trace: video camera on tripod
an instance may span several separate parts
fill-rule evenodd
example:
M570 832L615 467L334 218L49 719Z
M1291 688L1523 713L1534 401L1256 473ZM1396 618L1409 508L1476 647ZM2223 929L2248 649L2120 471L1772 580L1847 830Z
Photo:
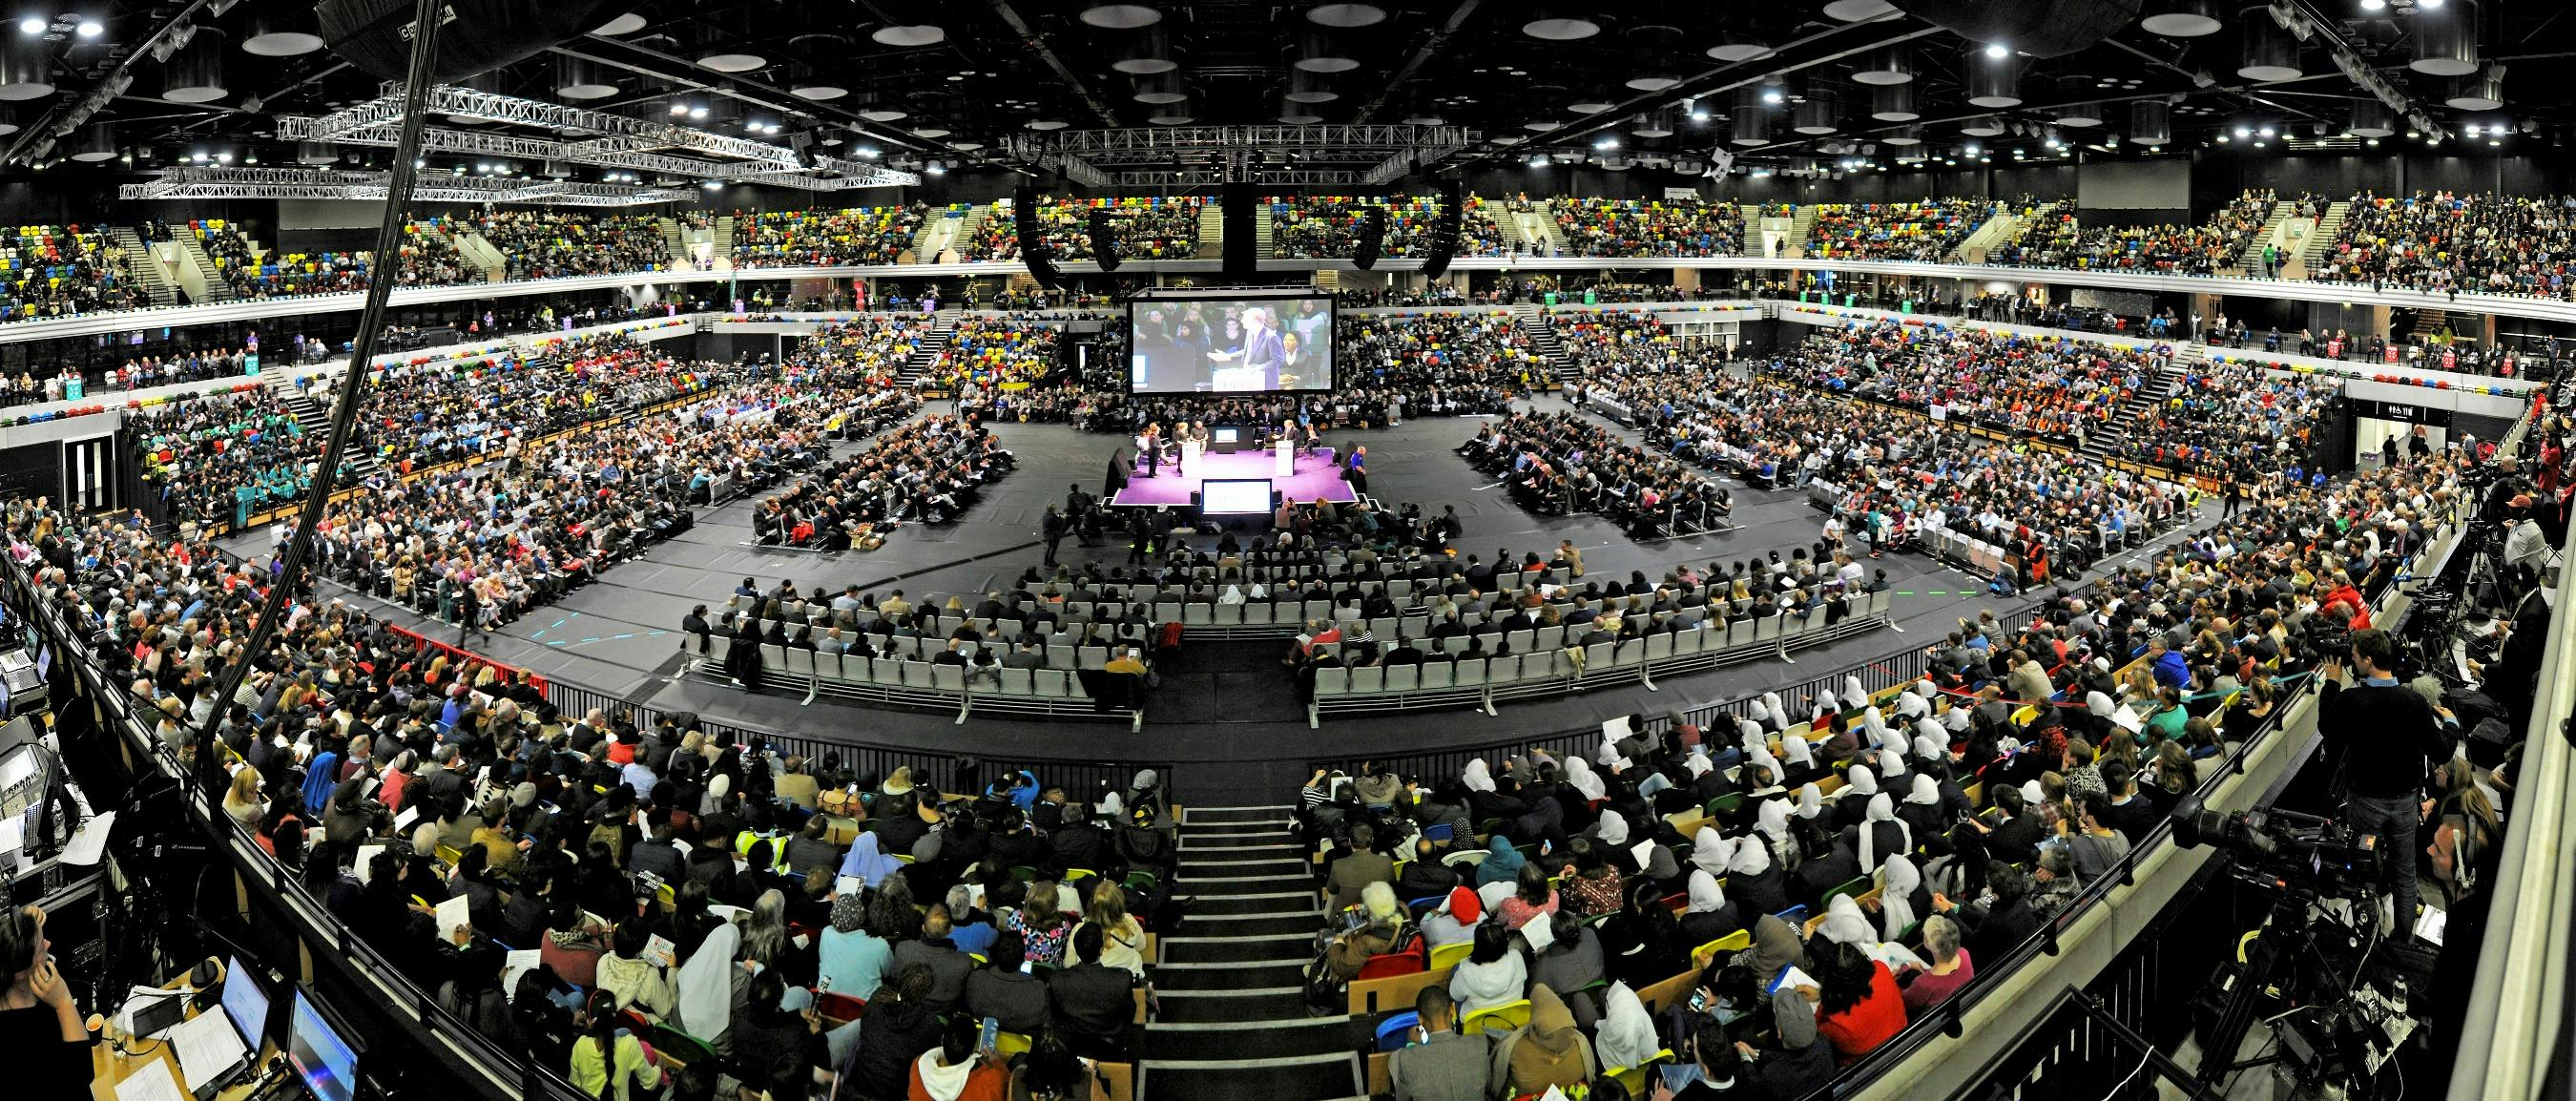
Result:
M2230 813L2206 808L2189 801L2174 812L2174 840L2184 848L2211 847L2239 855L2238 866L2250 882L2320 897L2350 897L2353 893L2376 891L2380 878L2378 850L2363 844L2355 830L2328 819L2269 807Z

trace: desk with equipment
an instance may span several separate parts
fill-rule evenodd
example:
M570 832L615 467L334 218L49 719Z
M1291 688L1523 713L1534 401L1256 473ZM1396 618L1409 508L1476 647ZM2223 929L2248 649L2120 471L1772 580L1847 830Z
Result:
M103 1038L93 1049L92 1101L246 1101L301 1097L314 1101L356 1101L359 1050L342 1024L301 988L275 984L236 954L215 972L213 960L159 988L137 988L112 1022L92 1022Z

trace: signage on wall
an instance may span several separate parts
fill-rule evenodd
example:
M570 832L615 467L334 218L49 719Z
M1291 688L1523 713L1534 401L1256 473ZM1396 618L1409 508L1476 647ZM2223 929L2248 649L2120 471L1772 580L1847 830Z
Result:
M2453 411L2449 409L2364 399L2351 399L2350 404L2357 416L2404 423L2446 427L2451 424Z
M1667 200L1694 200L1701 197L1697 189L1693 187L1687 187L1665 186L1663 190L1663 198Z

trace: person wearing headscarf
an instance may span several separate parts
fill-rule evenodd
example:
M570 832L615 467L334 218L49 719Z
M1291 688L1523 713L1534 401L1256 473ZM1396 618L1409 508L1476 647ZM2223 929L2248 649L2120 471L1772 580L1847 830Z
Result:
M1909 857L1892 855L1882 865L1880 871L1881 888L1880 903L1881 931L1887 941L1902 941L1922 914L1928 912L1929 893L1923 889L1923 876Z
M1474 890L1461 885L1452 889L1442 904L1421 919L1419 927L1426 946L1434 948L1447 944L1472 941L1484 915L1482 901Z
M1870 697L1857 675L1846 675L1842 683L1841 698L1845 707L1858 707L1865 706Z
M1823 771L1814 759L1814 745L1808 738L1792 734L1783 736L1781 746L1784 773L1780 781L1783 787L1806 783L1817 778Z
M1877 707L1871 706L1863 710L1862 715L1863 728L1870 742L1875 745L1886 745L1891 735L1891 728Z
M1896 697L1895 706L1900 717L1919 719L1929 717L1931 709L1926 697L1919 693L1916 686L1910 685Z
M877 834L871 832L859 834L853 842L838 871L838 876L858 879L868 888L872 889L880 885L886 876L899 870L903 865L898 859L879 853Z
M1877 776L1868 765L1855 764L1846 771L1847 784L1839 795L1835 808L1835 825L1839 828L1847 828L1863 820L1865 808L1869 799L1880 792Z
M1892 788L1903 781L1909 769L1902 753L1897 748L1882 748L1877 751L1877 778L1883 787Z
M1617 982L1610 987L1604 997L1605 1010L1596 1032L1595 1048L1597 1057L1604 1068L1614 1070L1637 1066L1654 1057L1663 1047L1642 1001L1626 982Z
M1907 968L1922 968L1923 960L1902 945L1881 939L1879 932L1856 901L1849 895L1838 895L1830 900L1818 934L1826 940L1859 948L1873 960L1886 965L1892 974Z
M1930 838L1942 833L1946 823L1951 820L1938 780L1928 773L1916 772L1911 776L1908 791L1897 811L1898 818L1907 828L1910 837Z
M1592 1079L1601 1069L1587 1040L1564 1001L1549 987L1541 983L1530 990L1531 1014L1528 1024L1505 1035L1497 1045L1496 1066L1508 1096L1545 1093L1552 1087L1567 1090Z
M1725 937L1744 928L1741 912L1727 898L1717 878L1704 871L1694 870L1688 879L1688 901L1679 922L1682 939L1687 946L1694 947Z
M1788 725L1788 720L1779 695L1775 692L1764 692L1759 698L1760 713L1755 716L1768 728L1768 732L1775 734L1785 731Z
M1693 837L1693 851L1689 861L1694 868L1713 876L1723 875L1734 856L1734 843L1723 837L1715 827L1703 825Z
M1772 913L1787 909L1790 904L1786 891L1786 876L1773 864L1767 844L1738 844L1728 867L1727 890L1745 912Z
M1858 858L1864 875L1875 872L1881 860L1891 855L1904 855L1912 852L1912 833L1904 822L1898 820L1894 813L1894 803L1884 791L1870 796L1866 804L1866 820L1851 829L1847 838Z
M1500 883L1509 884L1516 880L1526 859L1506 836L1496 835L1489 841L1487 858L1477 866L1475 882L1479 887L1489 884Z
M1606 784L1582 757L1569 756L1564 762L1564 782L1589 802L1606 799Z
M1735 716L1739 748L1749 754L1753 750L1768 747L1768 734L1758 714L1753 716Z
M738 969L734 963L740 944L740 927L726 921L715 926L681 966L678 981L678 1023L683 1032L713 1044L730 1025L733 991L732 976Z
M1790 828L1791 804L1786 800L1775 799L1762 802L1757 813L1755 834L1772 848L1775 858L1785 864L1795 863L1788 857L1797 850Z
M1483 792L1492 792L1496 790L1496 785L1490 774L1489 767L1484 759L1478 758L1470 761L1461 774L1461 781L1470 791Z
M1630 828L1624 815L1614 810L1606 809L1595 824L1593 834L1595 842L1607 851L1624 851L1629 844Z
M1811 821L1819 820L1823 814L1823 803L1820 786L1810 782L1799 789L1797 795L1797 804L1794 813L1799 818Z
M829 927L819 937L818 964L824 989L865 1000L873 996L892 960L891 944L864 928L867 909L860 891L846 891L833 898Z
M1791 986L1812 986L1814 981L1802 972L1807 962L1806 947L1795 929L1783 919L1773 914L1762 914L1753 925L1753 945L1739 960L1752 971L1760 988L1767 993Z
M1949 760L1946 737L1936 729L1929 731L1919 730L1912 740L1910 748L1917 762L1924 764L1943 763Z

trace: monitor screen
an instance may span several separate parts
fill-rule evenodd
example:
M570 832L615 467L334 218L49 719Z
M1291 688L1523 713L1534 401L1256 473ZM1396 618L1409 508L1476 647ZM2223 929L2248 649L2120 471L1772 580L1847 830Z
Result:
M1235 428L1225 427L1213 429L1213 442L1221 444L1230 444L1237 443L1239 439L1239 430Z
M250 965L236 954L228 960L221 997L223 1009L247 1048L256 1056L268 1032L270 998Z
M1129 302L1132 392L1159 394L1278 392L1322 392L1334 389L1333 299L1322 295L1211 295L1141 298Z
M1226 480L1212 479L1203 481L1201 491L1201 512L1206 515L1251 515L1266 514L1271 511L1272 483L1269 479L1248 479Z
M287 1053L292 1066L318 1101L354 1101L357 1090L357 1052L327 1020L305 991L296 991Z

